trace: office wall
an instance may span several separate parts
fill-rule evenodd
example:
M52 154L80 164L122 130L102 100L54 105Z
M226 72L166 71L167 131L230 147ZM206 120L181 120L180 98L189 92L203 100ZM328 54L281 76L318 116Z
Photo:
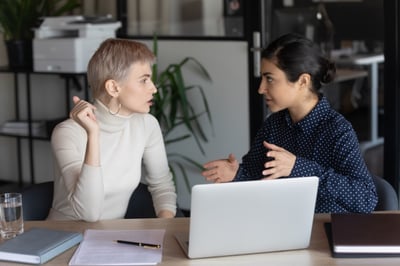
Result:
M247 68L247 42L213 41L166 41L160 40L158 64L161 69L170 63L178 62L186 56L192 56L199 60L208 70L212 78L212 82L202 80L190 73L190 70L187 74L187 84L198 84L203 87L211 109L214 126L214 135L211 134L211 128L205 124L210 129L209 142L205 144L206 156L202 155L193 141L184 141L168 148L168 151L180 153L190 157L202 163L212 159L226 157L228 153L233 152L240 158L248 149L249 135L248 77ZM32 75L32 105L34 110L32 115L34 119L52 119L59 116L65 115L65 98L64 81L55 75ZM0 180L17 180L16 145L14 138L0 137ZM53 171L51 151L49 141L34 141L35 153L35 174L37 178L36 182L51 180ZM14 100L13 79L11 74L0 74L0 123L13 118L14 114ZM190 206L189 195L183 183L178 181L179 202L181 206L186 208ZM21 104L21 115L26 113L26 96L24 92L24 77L20 76L21 90L20 96ZM192 185L205 182L200 173L191 171L190 176ZM27 156L24 156L24 180L28 182L29 178ZM0 65L6 64L4 47L0 47ZM26 140L23 144L24 155L28 152ZM73 88L71 95L76 94L84 96ZM151 41L144 41L151 47Z
M188 84L201 84L205 91L210 107L213 119L214 131L214 135L209 134L209 142L204 144L206 156L201 154L193 140L180 142L168 148L168 152L174 152L183 154L192 158L199 162L206 162L213 159L226 158L228 154L232 152L240 159L243 154L249 149L249 140L250 136L249 127L248 71L247 54L248 47L246 42L220 41L165 41L160 41L158 62L161 70L170 62L179 62L186 56L192 56L199 60L209 72L212 78L212 83L203 81L189 72L186 72ZM189 194L185 187L182 179L178 179L178 201L181 207L188 209L190 207ZM190 171L191 186L198 183L205 183L205 181L198 171ZM208 124L204 123L205 126L212 131ZM150 47L152 42L147 42ZM193 95L194 100L197 95Z

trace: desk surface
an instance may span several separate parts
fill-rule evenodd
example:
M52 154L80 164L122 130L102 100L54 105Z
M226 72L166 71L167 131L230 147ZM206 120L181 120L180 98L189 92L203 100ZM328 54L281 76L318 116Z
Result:
M162 263L158 265L171 265L175 266L184 265L316 265L314 266L325 265L400 265L400 257L354 259L344 258L339 259L332 258L324 229L324 222L330 221L330 215L322 214L318 214L315 216L310 245L308 249L247 255L200 259L191 260L187 259L174 237L174 233L188 231L189 225L189 218L161 219L132 219L104 221L93 223L70 221L29 221L25 223L26 230L32 227L42 227L83 232L86 229L157 229L166 228ZM43 265L67 265L76 247L74 247ZM0 265L8 266L17 265L27 265L23 264L0 262Z
M362 65L367 65L384 62L384 55L382 54L357 54L359 55L354 55L346 57L340 57L332 58L336 63L340 65L343 64Z
M335 83L340 82L359 79L368 77L368 72L364 70L351 69L347 68L338 68L336 71L336 76L333 82Z

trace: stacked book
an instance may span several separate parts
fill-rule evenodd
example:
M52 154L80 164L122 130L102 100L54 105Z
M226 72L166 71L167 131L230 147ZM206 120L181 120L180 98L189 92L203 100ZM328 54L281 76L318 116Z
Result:
M82 234L79 232L66 231L49 229L36 227L37 228L32 228L12 239L0 243L0 261L4 261L20 262L30 264L42 264L61 254L67 250L80 243L82 239ZM1 265L5 265L1 262L0 262Z
M400 213L384 213L358 214L360 213L337 213L331 214L331 227L329 230L329 224L326 226L331 247L333 257L342 258L375 257L379 257L400 256Z

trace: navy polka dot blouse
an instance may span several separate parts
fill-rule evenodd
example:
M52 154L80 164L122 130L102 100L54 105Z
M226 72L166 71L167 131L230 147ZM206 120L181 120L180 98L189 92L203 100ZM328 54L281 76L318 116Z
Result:
M264 168L266 148L262 145L264 140L281 147L296 155L296 162L289 177L314 176L320 177L315 213L334 213L349 212L368 213L374 210L377 203L376 189L371 176L361 155L356 135L350 123L340 114L331 108L326 98L322 97L314 109L302 120L293 124L287 109L271 114L265 121L262 127L258 132L248 153L242 158L242 162L236 175L234 181L254 180L263 178L262 172Z

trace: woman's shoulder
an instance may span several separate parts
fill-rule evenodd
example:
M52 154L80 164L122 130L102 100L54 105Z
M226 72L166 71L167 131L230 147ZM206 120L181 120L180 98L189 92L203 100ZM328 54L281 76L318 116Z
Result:
M74 129L80 127L78 123L77 123L72 119L71 118L67 118L59 123L55 126L54 130L67 129Z
M351 126L351 124L346 118L343 114L338 111L334 110L336 109L331 109L327 116L327 120L334 124L335 125Z
M54 137L56 135L83 135L81 134L85 135L86 134L84 129L76 122L73 119L69 118L57 124L54 128L52 132L52 137Z
M323 131L330 132L333 134L337 135L350 134L355 135L355 132L353 127L351 123L346 119L344 115L333 109L332 109L325 118L323 122L320 126L326 129Z

